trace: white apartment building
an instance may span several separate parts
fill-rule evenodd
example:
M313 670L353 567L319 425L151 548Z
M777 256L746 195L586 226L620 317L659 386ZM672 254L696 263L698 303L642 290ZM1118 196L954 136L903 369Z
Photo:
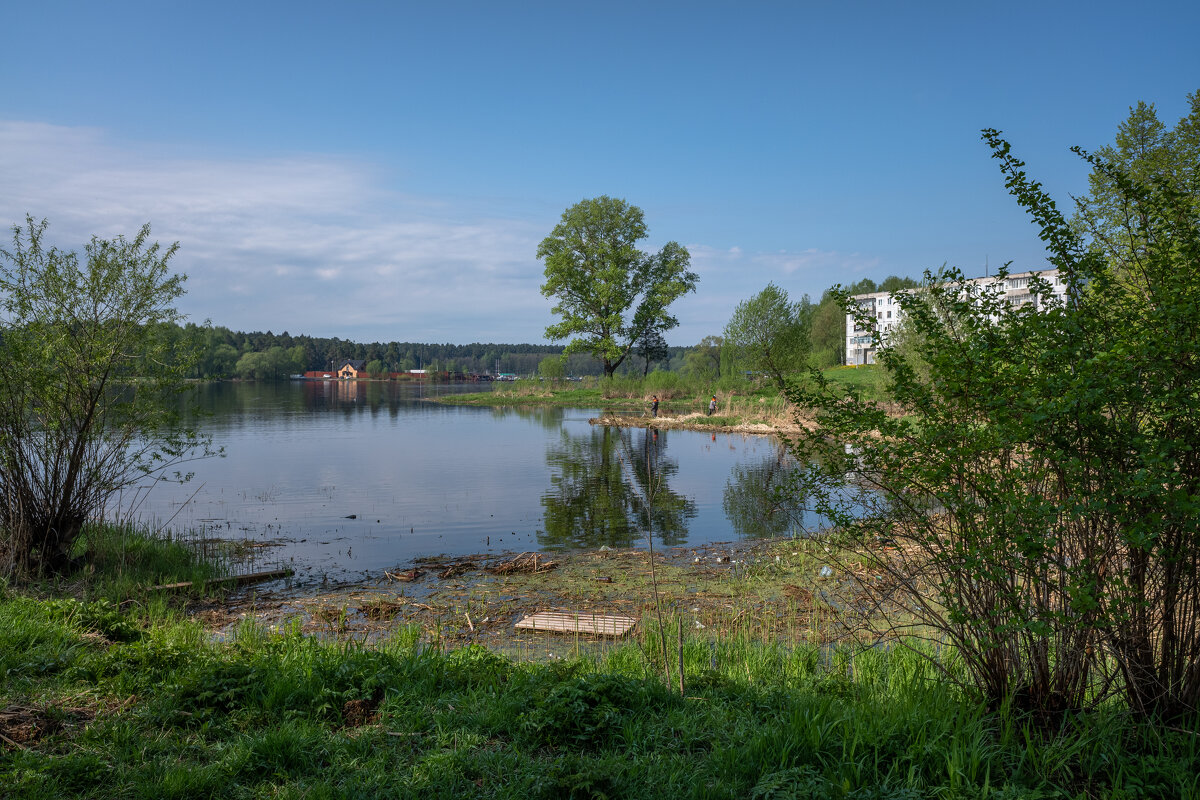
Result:
M874 328L859 327L853 314L846 314L846 332L845 365L875 364L876 349L873 339L873 329L878 329L884 342L895 331L902 319L902 311L898 300L889 292L877 292L852 296L854 300L863 308L874 315ZM998 292L1004 296L1010 306L1020 306L1036 302L1037 298L1029 291L1030 279L1036 275L1049 282L1054 296L1062 298L1066 291L1065 282L1059 277L1056 269L1047 271L1010 274L1004 280L997 277L984 277L968 279L966 283L978 285L982 290Z

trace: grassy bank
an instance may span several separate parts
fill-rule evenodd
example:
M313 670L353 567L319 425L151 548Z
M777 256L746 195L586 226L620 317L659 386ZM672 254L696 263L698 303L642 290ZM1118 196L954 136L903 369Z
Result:
M926 662L902 650L831 654L815 648L771 648L749 640L684 641L687 697L661 679L653 657L633 646L553 664L520 664L477 647L448 652L419 647L407 628L375 646L323 643L291 631L273 635L246 624L230 642L214 643L198 626L161 609L121 615L122 626L87 604L41 602L10 596L0 602L0 672L6 675L0 720L5 735L0 774L6 797L474 797L957 798L1196 796L1200 764L1195 736L1168 731L1132 729L1116 711L1075 720L1047 739L1026 730L1018 720L990 715L935 680Z
M0 795L13 798L244 797L559 797L852 798L1200 797L1200 744L1191 732L1133 726L1118 707L1067 720L1059 730L1040 734L1009 714L991 714L938 679L929 660L898 647L859 650L775 639L763 628L698 629L679 602L668 604L667 651L648 617L635 641L544 663L519 662L475 645L453 650L413 625L399 624L373 643L306 637L295 623L272 631L249 620L217 639L188 614L186 603L125 582L144 565L139 580L158 581L201 566L175 543L124 541L125 552L144 553L121 561L121 583L84 571L76 598L46 597L45 588L0 591ZM728 605L752 605L755 598L736 595L776 568L773 556L731 578ZM692 580L679 565L662 572L662 590L682 601ZM800 558L777 568L799 581L813 565ZM682 650L686 692L678 693L678 662ZM582 566L564 580L592 583Z
M22 588L24 593L37 597L73 597L84 601L105 600L111 603L133 602L143 597L148 587L172 583L191 582L196 587L182 596L196 596L206 582L226 576L235 568L243 555L234 544L223 540L205 540L185 535L179 536L168 532L156 533L128 524L88 524L76 542L73 557L74 568L65 574L25 582Z
M467 405L496 406L551 406L601 409L604 424L645 424L650 418L650 398L657 395L660 402L657 426L709 430L732 430L754 432L788 429L796 424L796 409L782 396L777 387L764 381L750 381L739 378L725 378L713 381L673 373L655 372L645 377L619 376L610 379L586 378L579 382L526 380L496 386L493 391L452 395L438 398L439 402ZM873 366L860 367L838 367L824 370L823 375L832 385L877 400L884 400L883 374ZM710 398L717 397L717 412L711 416L707 414Z

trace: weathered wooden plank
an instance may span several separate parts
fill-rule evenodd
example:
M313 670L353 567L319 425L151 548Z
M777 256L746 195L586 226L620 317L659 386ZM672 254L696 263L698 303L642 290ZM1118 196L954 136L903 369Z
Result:
M567 633L576 633L620 637L628 633L638 621L636 618L618 615L608 615L589 612L539 612L525 617L516 623L516 628L540 631Z
M229 584L240 585L285 577L289 577L294 574L293 569L281 569L215 579L203 582L207 586L215 586ZM156 591L163 590L168 591L186 589L194 585L192 581L159 585L150 587L148 591Z

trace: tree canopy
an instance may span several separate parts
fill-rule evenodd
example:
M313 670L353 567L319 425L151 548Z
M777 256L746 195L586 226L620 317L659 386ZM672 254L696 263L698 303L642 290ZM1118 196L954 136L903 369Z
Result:
M744 369L766 373L782 390L785 386L785 377L805 369L810 348L810 332L812 305L806 294L797 304L790 302L786 291L770 283L759 294L738 304L724 331L724 346L729 348Z
M1159 119L1154 105L1139 102L1120 125L1113 143L1097 149L1095 155L1099 160L1090 173L1088 194L1076 200L1077 211L1071 225L1128 278L1136 281L1147 244L1144 237L1156 235L1163 222L1132 201L1118 181L1124 179L1147 185L1157 185L1178 194L1180 203L1195 217L1200 215L1200 93L1200 89L1188 96L1189 112L1170 130ZM1110 165L1120 170L1120 179L1104 165Z
M668 313L668 306L683 294L694 291L698 276L689 270L690 256L686 248L671 240L658 253L650 254L638 249L637 243L648 235L642 210L619 199L603 196L582 201L567 209L551 234L540 243L536 255L545 262L545 282L541 288L542 295L555 300L552 311L563 319L545 330L550 340L570 339L563 353L588 352L603 363L605 376L610 378L640 340L656 332L660 334L677 326L679 321Z

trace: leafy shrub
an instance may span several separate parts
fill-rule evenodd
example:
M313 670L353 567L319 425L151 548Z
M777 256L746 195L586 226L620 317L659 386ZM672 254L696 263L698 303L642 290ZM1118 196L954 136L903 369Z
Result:
M591 674L557 685L529 712L521 717L520 725L528 736L540 743L586 749L602 746L618 733L629 719L647 710L652 704L652 695L645 683L625 676L607 674Z
M141 630L125 619L116 605L106 600L83 602L70 598L47 600L43 606L52 619L78 624L81 628L98 633L114 641L131 642L141 637Z
M472 643L466 647L452 651L444 659L446 681L456 686L465 687L483 685L495 685L506 681L513 669L512 663L509 659L482 646Z
M1200 501L1200 397L1195 389L1200 347L1200 229L1191 198L1158 181L1142 186L1108 163L1084 156L1110 180L1132 212L1122 218L1133 261L1111 260L1072 229L995 131L984 131L1013 193L1034 218L1066 293L1060 298L1045 278L1030 279L1031 303L1013 307L996 287L970 282L954 269L900 299L912 336L907 350L876 338L892 404L881 404L814 374L813 385L793 385L788 395L797 405L812 409L819 424L795 437L800 495L830 520L864 569L854 572L873 609L896 611L864 620L896 631L898 620L952 642L971 687L992 704L1031 712L1048 729L1055 728L1065 712L1095 705L1117 686L1138 717L1182 720L1200 709L1200 542L1195 532ZM868 327L873 320L845 294L841 300Z

